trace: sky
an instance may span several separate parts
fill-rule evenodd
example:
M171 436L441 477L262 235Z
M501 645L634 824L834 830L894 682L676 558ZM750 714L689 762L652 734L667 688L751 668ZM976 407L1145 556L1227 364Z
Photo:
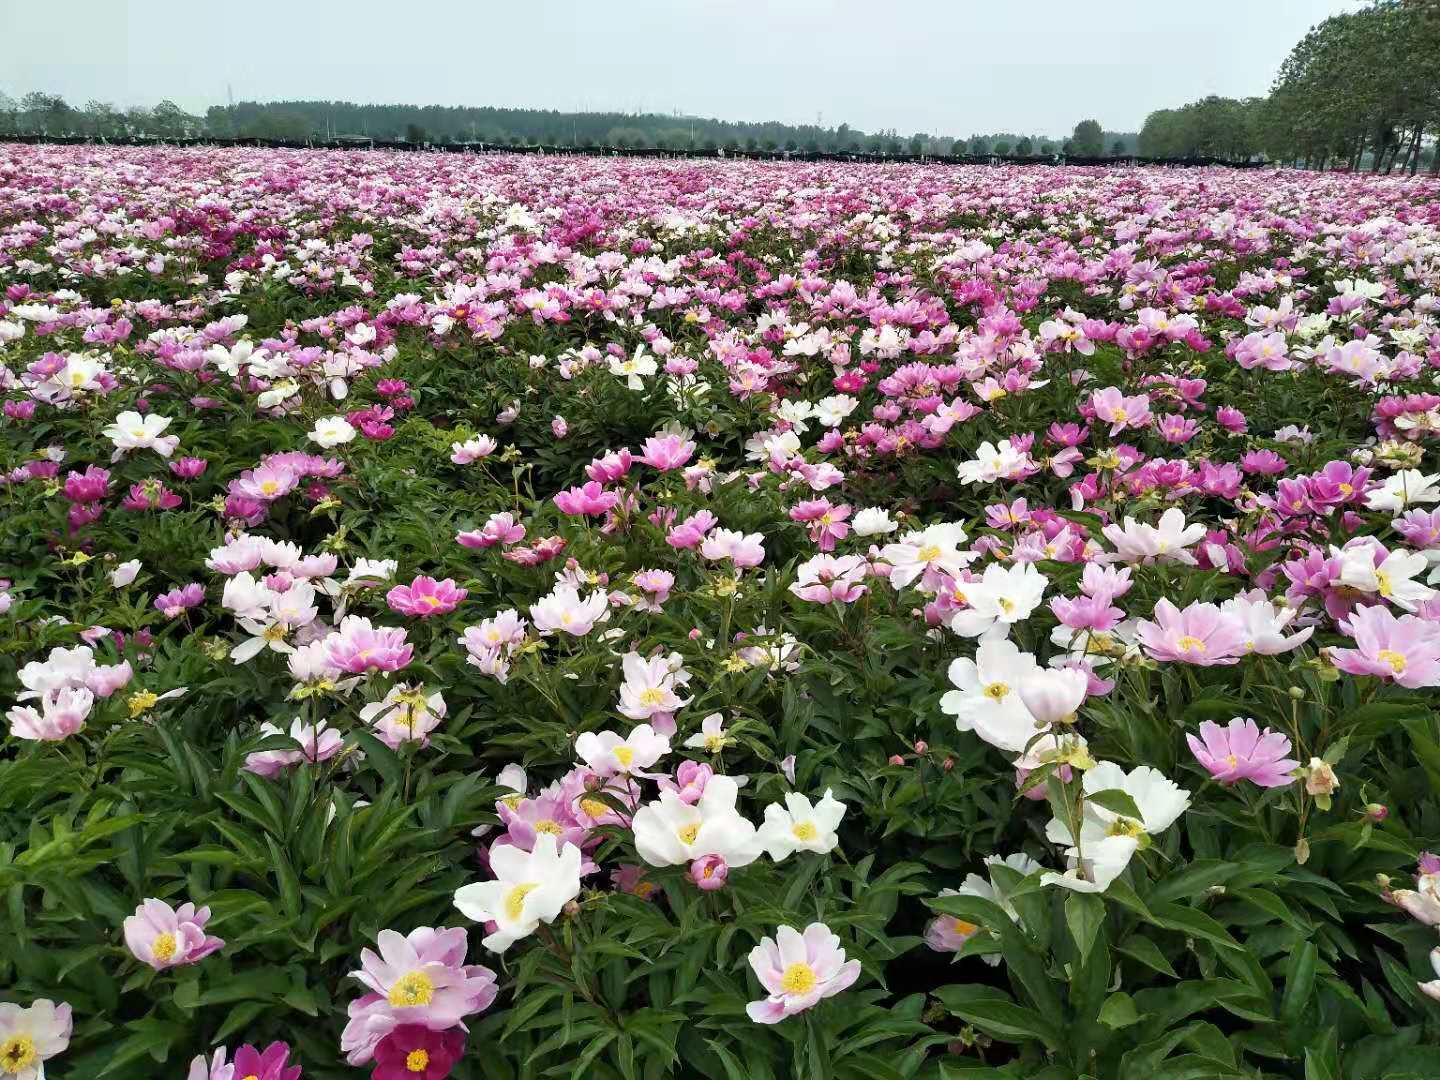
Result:
M0 89L15 97L34 89L61 94L74 106L95 98L122 106L154 104L167 97L194 113L228 100L318 99L366 102L672 112L731 120L846 123L861 130L956 135L999 132L1067 134L1079 119L1096 118L1106 130L1138 130L1148 112L1215 94L1238 97L1263 94L1292 45L1318 20L1358 6L1357 0L770 0L247 0L68 0L62 7L0 0L0 42L6 42Z

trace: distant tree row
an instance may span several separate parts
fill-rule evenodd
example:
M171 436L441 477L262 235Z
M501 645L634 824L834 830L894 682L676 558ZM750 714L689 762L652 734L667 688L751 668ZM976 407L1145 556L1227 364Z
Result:
M202 118L188 114L172 101L162 101L152 109L133 107L121 110L109 103L93 100L78 108L70 105L60 96L36 91L24 94L19 101L0 91L0 134L80 135L107 138L142 135L164 138L193 137L204 133L205 123Z
M844 123L834 126L734 122L666 114L572 113L544 110L402 105L366 105L340 101L245 102L208 108L204 116L189 115L168 99L152 109L119 109L98 100L77 108L56 95L33 91L16 100L0 92L0 134L78 135L102 138L137 137L175 138L200 136L302 140L317 138L402 140L441 144L480 142L497 145L554 145L592 147L801 151L1020 156L1051 155L1060 152L1093 156L1135 153L1135 134L1103 132L1094 120L1082 122L1069 139L1009 133L960 137L915 133L906 137L893 129L867 133Z
M1138 137L1139 154L1150 157L1173 158L1211 157L1231 160L1247 160L1262 150L1261 125L1266 102L1262 97L1239 100L1213 95L1179 108L1157 110L1147 117Z

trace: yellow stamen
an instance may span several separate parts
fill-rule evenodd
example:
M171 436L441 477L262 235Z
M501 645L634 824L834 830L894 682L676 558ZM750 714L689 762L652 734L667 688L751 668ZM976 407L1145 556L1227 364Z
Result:
M158 935L152 946L152 955L159 962L166 963L173 959L177 951L177 939L173 933L166 932Z
M425 1049L415 1049L408 1054L405 1062L407 1071L414 1073L422 1073L428 1068L429 1056Z
M802 962L789 965L783 973L781 981L782 990L787 993L799 995L807 994L813 990L818 981L816 974L811 966Z
M1400 674L1404 672L1407 662L1404 655L1392 650L1387 649L1379 651L1377 655L1379 659L1387 663L1395 674Z
M635 755L635 750L629 746L621 745L615 748L613 752L615 758L622 767L628 768L633 760Z
M505 916L512 921L519 921L523 912L524 902L529 893L539 887L537 883L524 883L511 888L505 898L504 905Z
M1183 652L1197 651L1201 653L1206 652L1206 647L1204 642L1199 638L1189 635L1184 635L1178 639L1177 644L1178 648Z
M395 982L389 992L387 998L389 1005L397 1007L423 1006L431 1004L434 994L434 983L423 971L411 970Z
M32 1038L24 1033L10 1036L4 1043L0 1043L0 1072L16 1075L34 1065L38 1058Z
M984 695L997 702L1002 700L1010 693L1010 687L1006 684L998 681L988 684L983 691Z
M698 835L700 828L700 823L695 823L684 826L677 831L677 836L684 844L689 845L694 843Z
M792 834L798 839L804 842L814 841L818 835L818 831L815 825L810 822L801 822L792 827Z
M536 832L551 835L558 835L562 832L562 828L556 821L549 819L545 819L535 823L533 827Z

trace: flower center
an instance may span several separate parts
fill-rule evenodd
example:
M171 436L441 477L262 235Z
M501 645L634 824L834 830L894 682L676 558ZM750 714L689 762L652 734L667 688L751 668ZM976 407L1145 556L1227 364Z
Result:
M1144 829L1140 822L1130 818L1121 818L1116 819L1108 828L1107 835L1137 838L1143 835Z
M818 980L813 968L808 963L798 962L788 966L783 973L781 981L782 990L787 993L799 995L806 994L812 991L816 985Z
M620 745L615 748L613 752L615 758L622 767L628 768L634 759L635 753L634 749L628 746Z
M997 702L1001 701L1010 693L1010 688L1007 684L998 681L988 684L983 691L984 695Z
M707 735L704 739L704 746L707 751L711 753L719 753L726 744L728 740L722 735Z
M33 1040L29 1035L17 1034L0 1043L0 1070L12 1074L17 1074L35 1064L38 1059Z
M816 840L819 832L813 823L807 821L795 824L792 828L792 834L798 839L805 842Z
M1201 653L1206 652L1206 644L1200 639L1191 635L1185 635L1178 638L1177 645L1180 651L1185 652L1197 651Z
M941 557L942 553L942 549L937 545L931 544L927 544L918 549L916 556L917 560L924 562L931 562Z
M658 688L652 687L646 689L639 694L639 702L648 707L655 707L659 706L663 703L665 696L664 691Z
M431 1004L434 994L434 983L423 971L413 970L404 975L392 986L387 998L390 1005L397 1007L423 1006Z
M156 960L162 963L166 963L173 959L177 951L177 941L174 933L166 932L158 935L152 946L152 954Z
M555 821L550 819L544 819L534 824L534 828L537 833L542 833L552 835L557 835L561 834L562 830L561 826Z
M507 894L504 903L504 912L507 918L512 921L520 921L526 897L538 887L538 883L525 883L514 886Z
M693 844L697 838L700 827L700 823L694 823L682 827L677 830L677 836L681 841L687 845Z
M595 818L601 817L607 813L610 808L600 800L591 798L593 799L582 799L579 805L581 809L588 815Z
M978 930L978 926L962 919L956 918L952 924L952 931L958 935L965 937L971 936Z
M417 1049L410 1052L407 1056L405 1064L407 1071L414 1073L420 1073L425 1071L429 1064L429 1053L423 1049Z
M1404 672L1407 663L1405 655L1393 650L1385 649L1378 652L1377 657L1388 664L1396 675Z

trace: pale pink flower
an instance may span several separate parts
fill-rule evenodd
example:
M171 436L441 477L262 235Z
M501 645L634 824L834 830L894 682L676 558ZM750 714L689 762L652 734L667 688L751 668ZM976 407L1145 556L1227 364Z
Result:
M126 945L135 958L158 970L194 963L219 950L225 944L222 939L204 934L204 928L210 917L210 909L206 907L196 908L188 902L175 909L161 899L149 898L136 908L135 914L124 920L123 929Z

